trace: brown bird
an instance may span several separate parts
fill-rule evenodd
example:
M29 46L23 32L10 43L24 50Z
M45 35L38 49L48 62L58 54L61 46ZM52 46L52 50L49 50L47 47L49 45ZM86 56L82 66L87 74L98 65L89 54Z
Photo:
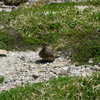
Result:
M48 48L48 43L47 45L46 43L42 45L42 48L40 52L39 53L40 58L41 57L43 61L49 62L53 62L55 59L53 51L49 46Z

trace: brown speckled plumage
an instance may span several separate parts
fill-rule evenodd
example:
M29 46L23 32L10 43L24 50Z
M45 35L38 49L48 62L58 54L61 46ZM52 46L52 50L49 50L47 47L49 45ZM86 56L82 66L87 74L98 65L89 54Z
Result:
M45 45L44 44L40 52L39 51L39 55L43 60L52 62L53 61L55 60L54 54L52 49L48 47Z

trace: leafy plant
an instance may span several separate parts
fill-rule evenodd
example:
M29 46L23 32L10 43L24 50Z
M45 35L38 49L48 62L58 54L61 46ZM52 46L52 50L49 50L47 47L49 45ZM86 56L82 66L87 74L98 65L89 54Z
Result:
M11 35L7 33L0 31L0 49L7 49L12 47L12 42L13 44L14 46L15 41L14 37Z
M4 79L4 77L2 76L0 76L0 84L3 83Z

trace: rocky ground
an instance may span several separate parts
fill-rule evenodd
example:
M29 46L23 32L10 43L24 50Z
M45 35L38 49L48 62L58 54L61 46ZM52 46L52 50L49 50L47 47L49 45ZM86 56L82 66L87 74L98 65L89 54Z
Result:
M5 5L1 0L0 2L0 13L2 11L11 12L12 10L16 8L16 6L9 6Z
M38 55L38 52L28 51L22 52L16 51L12 51L14 52L9 51L9 52L6 57L0 56L0 75L5 77L3 84L0 84L0 91L5 90L9 90L7 89L13 88L17 86L19 86L26 83L33 83L45 81L49 80L50 78L57 77L60 75L67 75L86 76L91 75L91 73L96 71L100 71L100 66L94 65L96 66L86 65L76 66L71 64L70 62L71 61L66 59L62 56L58 57L53 63L42 63L38 61L41 59ZM14 7L6 6L1 2L0 5L0 11L6 11L10 12ZM76 6L76 8L83 10L84 9L88 7L86 6ZM48 14L48 12L44 13L47 14ZM55 15L55 12L54 13Z
M63 56L61 56L55 59L56 60L52 63L42 63L40 62L41 58L38 56L38 52L28 51L22 52L16 51L12 51L14 52L9 51L6 57L0 57L0 75L4 76L5 78L4 82L0 86L0 91L5 90L9 90L7 89L13 88L17 86L19 86L26 83L33 83L45 81L49 80L50 78L57 77L60 75L67 75L86 76L91 75L92 72L96 71L100 71L100 67L96 65L94 66L86 65L78 66L72 65L70 64L70 60L66 60Z

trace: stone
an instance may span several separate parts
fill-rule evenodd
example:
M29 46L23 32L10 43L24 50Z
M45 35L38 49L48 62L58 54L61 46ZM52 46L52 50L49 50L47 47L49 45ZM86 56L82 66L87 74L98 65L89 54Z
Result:
M0 48L0 56L6 56L8 53L9 52L5 50L1 50Z
M36 79L39 77L39 73L37 72L33 72L32 76L35 80Z
M92 64L93 63L93 59L91 59L93 58L89 59L88 63Z
M100 67L100 63L98 63L99 68Z
M66 67L62 68L59 74L60 75L68 75L68 74L70 71L70 67Z
M100 71L100 66L99 68L96 64L95 66L90 68L95 71Z

